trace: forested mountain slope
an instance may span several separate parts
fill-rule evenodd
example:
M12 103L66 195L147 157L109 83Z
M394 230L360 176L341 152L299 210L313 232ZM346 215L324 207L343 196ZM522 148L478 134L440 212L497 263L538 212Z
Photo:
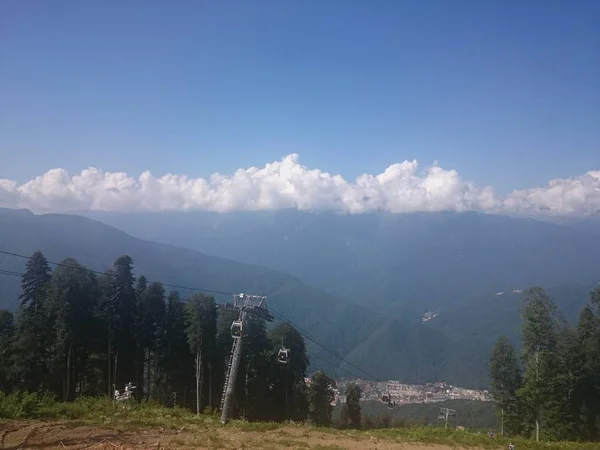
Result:
M400 379L410 382L432 381L446 379L467 385L485 383L485 363L477 373L461 374L461 361L454 361L444 364L432 362L425 368L411 364L416 358L435 362L436 358L453 359L452 355L430 354L422 348L439 349L444 341L443 333L425 328L418 324L388 318L304 284L298 278L263 267L245 264L210 256L191 250L139 239L96 221L73 215L35 215L27 211L1 210L0 215L0 250L26 255L40 249L50 261L60 261L67 257L72 257L89 268L102 271L110 267L117 257L125 254L133 257L136 273L165 283L228 292L252 292L269 296L269 305L321 342L376 377ZM3 275L0 279L0 307L15 309L17 305L20 279ZM309 348L314 367L333 371L332 363L338 366L340 360L309 341ZM12 256L0 255L0 269L23 272L25 260ZM385 348L387 357L375 364L371 354L377 354ZM345 365L345 370L337 373L366 376ZM227 299L225 295L216 295L218 302ZM180 293L184 296L189 293L182 289ZM370 348L365 352L356 350ZM392 335L386 330L395 330Z
M136 274L166 283L229 292L250 292L268 295L270 306L327 346L376 377L396 379L413 383L442 381L465 386L482 387L487 385L487 364L494 341L501 333L517 337L520 302L519 293L495 295L496 291L475 297L462 304L456 299L430 322L420 324L420 316L428 303L409 305L396 310L396 314L381 314L303 283L299 278L269 268L227 260L188 249L139 239L99 222L74 215L34 215L28 211L0 210L0 249L27 255L39 249L53 262L71 256L91 269L102 270L108 269L119 255L127 254L134 259ZM588 299L587 293L593 284L584 284L547 290L555 296L561 310L573 318ZM0 307L16 308L19 288L19 278L2 276L0 280ZM309 341L313 368L323 368L330 372L340 360ZM309 253L307 249L305 256L312 254L313 266L320 267L322 279L339 270L328 252ZM357 288L364 285L365 292L378 290L381 277L387 277L389 273L374 274L366 270L351 283ZM25 260L0 254L0 269L22 271ZM337 375L365 376L345 364ZM400 288L389 298L390 302L405 298L405 292ZM284 260L293 261L303 257L290 252ZM321 260L332 259L331 271ZM600 265L585 268L591 275ZM216 295L218 301L226 300L228 296ZM431 276L431 283L435 284L438 278ZM180 289L183 297L190 293ZM257 242L263 233L257 231ZM264 252L275 251L269 247ZM227 248L225 239L222 247Z
M297 323L308 331L320 334L338 351L345 353L364 337L362 329L368 335L381 318L361 308L305 285L295 277L266 268L231 261L207 255L191 250L134 238L125 233L93 220L73 215L34 215L27 211L0 210L0 249L29 256L36 250L41 250L50 261L60 261L67 257L73 257L82 264L94 270L105 271L119 255L128 255L133 258L137 274L169 284L202 288L216 291L257 293L269 296L269 303L274 309ZM16 308L20 279L3 277L0 286L0 307ZM0 254L0 268L6 270L23 271L25 260ZM218 302L230 298L226 295L214 294ZM340 329L339 339L335 339L331 329ZM344 323L354 332L344 334ZM181 295L185 296L192 292L181 289ZM331 322L325 323L324 318Z
M511 291L533 285L548 287L570 284L589 286L600 280L600 222L591 218L585 221L565 220L561 223L468 212L462 213L367 214L347 215L284 210L271 212L237 212L224 214L208 212L123 214L94 212L87 214L139 237L186 246L208 253L250 263L257 263L296 275L306 283L356 302L374 311L415 319L426 310L453 310L458 307L477 305L481 300L501 291Z

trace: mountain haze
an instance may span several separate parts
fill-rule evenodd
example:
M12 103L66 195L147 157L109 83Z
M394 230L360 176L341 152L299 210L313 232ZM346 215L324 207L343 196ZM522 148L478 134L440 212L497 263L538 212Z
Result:
M353 300L358 304L374 311L413 320L420 317L425 310L451 310L455 308L470 307L497 292L519 290L532 285L548 287L570 284L589 286L600 280L600 234L597 220L569 221L562 224L530 219L468 212L464 213L367 214L349 215L284 210L272 212L125 214L95 212L86 214L140 237L190 247L211 254L285 271L320 289Z
M486 365L481 354L468 355L469 359L482 361L477 370L467 374L460 373L465 361L455 360L443 365L439 359L454 358L445 351L448 340L442 332L424 327L417 323L389 318L307 285L296 277L264 267L231 261L187 249L140 239L99 222L79 216L55 214L35 215L25 210L0 210L0 249L19 254L29 255L39 248L50 261L60 261L67 257L72 257L93 270L106 270L119 255L127 254L134 259L136 274L166 283L229 292L252 292L268 295L270 307L286 316L302 329L375 377L421 382L443 379L474 385L486 384ZM20 279L3 275L0 279L0 307L16 308ZM340 365L339 360L319 347L308 342L313 368L323 367L330 372ZM0 269L23 272L25 260L12 256L0 255ZM366 376L342 363L339 375ZM375 361L373 354L386 356ZM227 296L217 295L217 300L223 301ZM431 355L426 349L436 349Z
M39 249L53 262L71 256L92 269L105 271L119 255L128 254L134 259L136 274L166 283L229 292L250 292L268 295L270 307L292 320L296 325L375 377L418 383L442 380L463 386L487 387L488 360L495 339L503 333L517 341L520 305L519 289L547 280L547 288L569 320L576 318L600 270L600 254L594 233L561 225L505 217L474 214L422 214L401 216L381 215L348 216L281 211L274 213L120 215L89 213L139 236L204 248L207 253L138 238L95 220L74 215L35 215L26 210L0 210L0 249L27 255ZM344 364L323 349L309 342L312 367L334 371L339 376L366 376ZM0 279L0 307L16 308L20 279L3 275ZM24 260L0 254L0 269L23 271ZM426 309L439 315L423 324L420 320ZM228 296L216 295L219 302Z

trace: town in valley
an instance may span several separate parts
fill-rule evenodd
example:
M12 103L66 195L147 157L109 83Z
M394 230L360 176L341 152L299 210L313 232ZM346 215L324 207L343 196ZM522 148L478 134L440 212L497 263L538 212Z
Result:
M354 383L361 387L363 397L362 401L375 400L379 400L385 395L391 396L391 400L397 405L403 404L420 403L432 403L458 399L467 400L492 401L492 397L487 390L478 390L459 387L442 382L419 385L406 384L393 380L377 382L360 379L345 379L337 381L336 402L345 403L345 395L344 394L347 384Z

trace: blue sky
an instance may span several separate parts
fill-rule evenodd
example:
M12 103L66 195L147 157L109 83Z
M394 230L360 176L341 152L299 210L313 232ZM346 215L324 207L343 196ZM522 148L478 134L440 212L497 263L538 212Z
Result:
M362 173L378 173L394 162L417 159L424 165L437 160L442 167L457 169L461 176L480 185L492 185L499 191L545 184L551 178L577 175L600 167L600 1L407 1L296 0L278 1L50 1L5 0L0 3L0 177L23 182L59 166L75 173L89 166L136 175L148 168L157 176L169 172L197 177L275 161L290 153L299 153L303 164L352 178Z

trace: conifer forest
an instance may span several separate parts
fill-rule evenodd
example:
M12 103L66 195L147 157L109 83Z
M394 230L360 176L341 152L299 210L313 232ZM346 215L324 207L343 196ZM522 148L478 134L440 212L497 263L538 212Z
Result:
M231 325L238 316L237 312L219 308L214 298L197 292L183 301L178 291L167 292L160 282L150 283L143 275L135 277L133 260L127 256L119 257L105 275L95 273L69 258L52 270L43 254L38 251L29 259L22 278L19 308L15 315L0 309L0 391L6 394L19 391L50 393L59 401L69 402L81 397L112 397L129 382L135 386L134 400L190 408L198 413L218 410L232 344ZM304 421L312 417L316 423L330 424L334 381L323 373L317 372L308 386L305 380L309 363L303 338L293 326L287 323L277 324L268 330L264 320L249 316L243 352L232 402L230 416L252 421ZM290 357L285 365L277 357L282 344L288 349Z
M553 301L542 288L534 287L524 291L520 340L516 348L507 335L498 339L490 361L490 375L493 394L497 403L501 431L508 436L520 435L540 440L598 441L600 429L600 287L591 292L590 304L582 310L577 325L573 328L562 318Z
M31 256L22 275L19 308L14 315L6 310L0 310L0 393L35 392L52 395L57 401L70 402L82 397L114 397L115 393L129 383L136 386L132 400L186 408L199 414L219 410L233 341L232 326L239 312L220 307L213 297L197 292L184 299L174 290L168 292L162 284L134 274L134 261L128 256L120 256L105 274L91 271L70 257L52 269L43 254L38 251ZM549 295L542 288L534 287L523 292L521 332L499 338L490 359L490 385L498 413L498 428L502 435L544 440L598 441L600 435L600 289L595 289L576 326L571 326L563 319ZM230 417L248 421L305 422L341 428L389 427L394 413L383 414L375 427L372 417L361 414L362 393L359 385L351 384L346 391L346 402L333 419L336 382L320 370L307 379L309 360L303 336L287 321L268 327L262 318L251 314L247 319L242 356L231 402ZM283 365L278 352L288 348L289 357Z

